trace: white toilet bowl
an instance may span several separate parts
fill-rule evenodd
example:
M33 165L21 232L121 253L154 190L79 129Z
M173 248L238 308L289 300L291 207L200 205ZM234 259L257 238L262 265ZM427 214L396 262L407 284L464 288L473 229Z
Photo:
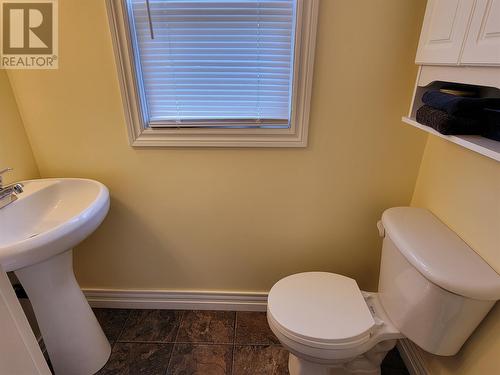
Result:
M361 292L354 280L344 276L325 272L308 272L289 276L281 280L274 286L269 294L267 316L270 327L285 348L290 351L289 370L291 375L380 374L380 364L387 352L395 346L397 338L403 337L392 324L382 308L376 293Z
M324 272L309 272L291 275L277 282L269 292L267 314L270 327L285 348L290 351L289 370L291 375L339 375L356 374L375 375L380 373L380 364L387 352L393 348L398 338L406 337L428 352L446 356L455 355L480 322L500 297L500 276L448 227L427 210L407 207L386 209L378 226L383 242L378 293L361 292L355 280L341 275Z

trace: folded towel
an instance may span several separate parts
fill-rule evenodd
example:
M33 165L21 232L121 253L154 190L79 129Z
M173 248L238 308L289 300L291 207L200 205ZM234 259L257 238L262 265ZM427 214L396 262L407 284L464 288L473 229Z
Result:
M439 110L426 105L424 105L417 110L416 117L417 122L429 126L433 128L442 134L449 135L453 135L482 134L484 130L484 121L478 118L469 118L450 115L444 111Z
M500 141L500 110L495 110L485 109L485 124L482 136L495 140Z
M450 115L453 115L469 117L474 117L479 114L483 115L482 111L486 108L495 109L500 109L500 98L478 98L462 97L433 90L425 92L422 98L423 103L436 109L444 111Z

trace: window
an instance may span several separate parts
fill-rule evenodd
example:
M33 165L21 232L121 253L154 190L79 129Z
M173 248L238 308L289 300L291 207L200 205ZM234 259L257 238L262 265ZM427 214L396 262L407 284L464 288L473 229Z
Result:
M130 137L132 146L295 147L306 147L317 12L317 0L108 0L108 8Z

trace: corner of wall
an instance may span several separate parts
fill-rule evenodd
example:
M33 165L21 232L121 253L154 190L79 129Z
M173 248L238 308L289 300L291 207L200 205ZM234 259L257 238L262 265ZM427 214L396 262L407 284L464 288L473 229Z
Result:
M413 190L412 195L410 202L410 206L415 206L416 204L416 195L418 192L418 187L421 179L421 175L422 171L423 161L426 156L428 146L429 142L429 135L427 135L425 143L420 160L418 167L417 173Z
M39 165L34 151L32 139L25 124L25 120L18 96L11 78L11 72L7 69L6 76L7 82L11 92L16 108L20 121L20 125L26 137L27 142L29 147L36 171L36 175L32 177L41 177Z

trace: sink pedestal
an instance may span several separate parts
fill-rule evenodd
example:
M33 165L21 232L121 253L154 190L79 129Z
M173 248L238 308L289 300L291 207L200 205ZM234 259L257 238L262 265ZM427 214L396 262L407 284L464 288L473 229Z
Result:
M48 353L56 375L87 375L94 374L106 364L111 352L111 347L81 290L74 276L72 264L72 250L68 250L45 261L14 271L25 290L33 307Z

